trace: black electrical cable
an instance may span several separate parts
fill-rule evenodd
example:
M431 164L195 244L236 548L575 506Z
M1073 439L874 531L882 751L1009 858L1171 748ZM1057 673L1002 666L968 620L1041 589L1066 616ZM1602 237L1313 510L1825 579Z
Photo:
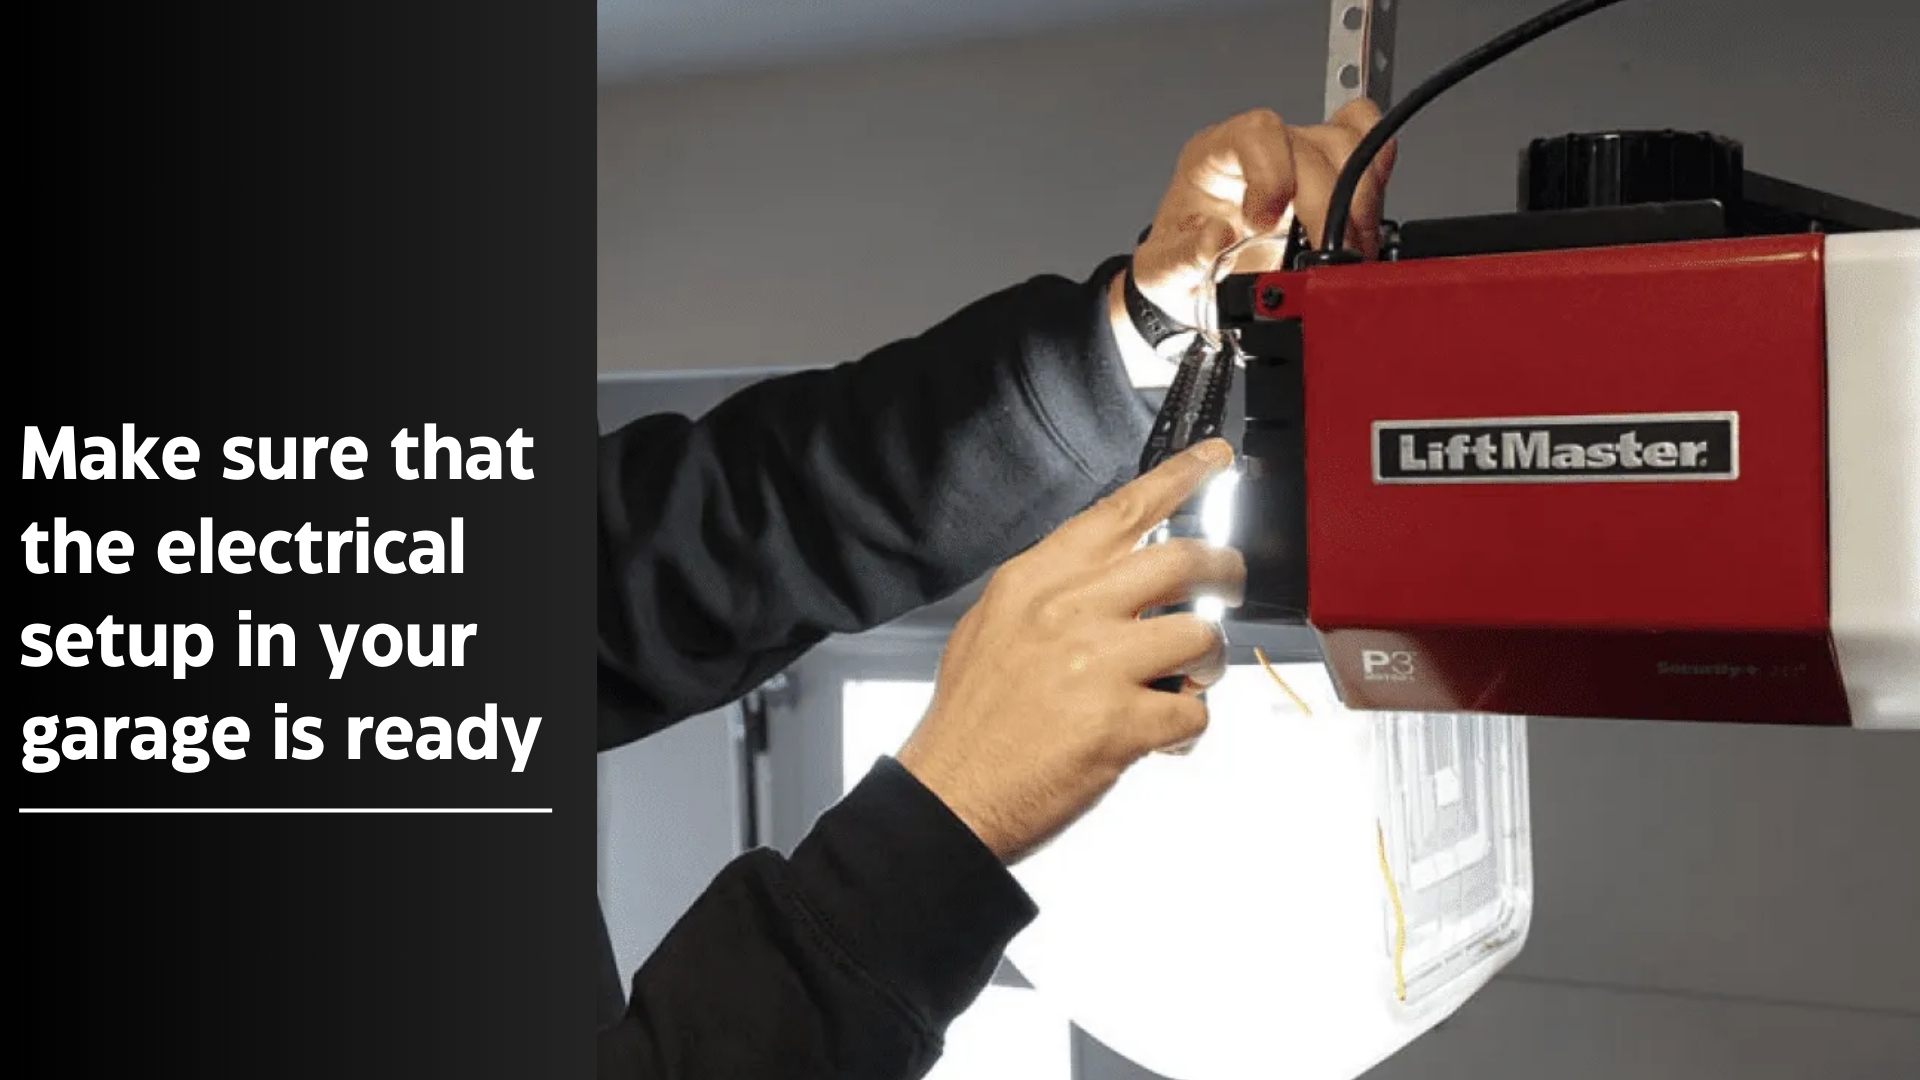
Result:
M1326 262L1355 261L1359 256L1347 249L1345 241L1352 210L1352 203L1363 175L1384 146L1412 115L1446 90L1521 47L1573 21L1619 2L1621 0L1569 0L1497 37L1456 60L1420 84L1409 95L1391 107L1359 143L1346 162L1333 188L1319 252L1308 257Z

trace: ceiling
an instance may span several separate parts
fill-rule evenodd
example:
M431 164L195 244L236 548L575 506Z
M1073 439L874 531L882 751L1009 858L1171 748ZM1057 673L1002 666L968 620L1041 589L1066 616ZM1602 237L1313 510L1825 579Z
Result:
M767 68L809 59L1020 35L1135 16L1166 16L1281 3L1323 7L1327 0L598 0L598 74L601 85L692 74Z

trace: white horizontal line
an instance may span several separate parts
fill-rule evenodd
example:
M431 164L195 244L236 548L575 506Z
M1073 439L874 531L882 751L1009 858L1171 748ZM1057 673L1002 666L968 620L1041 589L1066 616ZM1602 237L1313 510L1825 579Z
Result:
M317 808L30 808L22 807L18 812L26 814L345 814L553 814L552 808L359 808L351 807Z

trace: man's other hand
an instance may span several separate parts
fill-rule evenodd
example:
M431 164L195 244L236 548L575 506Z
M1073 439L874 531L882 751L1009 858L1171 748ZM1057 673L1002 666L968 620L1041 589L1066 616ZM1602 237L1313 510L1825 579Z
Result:
M1146 238L1134 253L1134 271L1143 294L1181 323L1193 325L1212 265L1229 246L1251 236L1275 236L1275 242L1250 246L1229 268L1240 272L1278 269L1285 243L1279 227L1289 204L1305 227L1308 241L1318 248L1335 180L1358 143L1381 117L1376 105L1358 98L1321 125L1290 126L1271 110L1251 110L1199 133L1184 147ZM1382 210L1396 149L1390 141L1371 164L1355 194L1346 245L1377 258ZM1109 311L1136 387L1163 387L1170 382L1175 366L1153 354L1133 331L1126 315L1118 277L1110 289Z
M1183 613L1140 619L1142 611L1208 594L1237 606L1245 584L1245 564L1238 552L1186 540L1141 548L1139 540L1233 461L1229 444L1216 439L1172 459L1095 505L995 572L979 602L959 621L944 653L932 705L897 758L1005 862L1013 863L1075 821L1142 755L1189 745L1207 726L1207 708L1197 692L1225 674L1225 646L1216 625ZM1187 693L1153 691L1148 683L1175 673L1187 676Z

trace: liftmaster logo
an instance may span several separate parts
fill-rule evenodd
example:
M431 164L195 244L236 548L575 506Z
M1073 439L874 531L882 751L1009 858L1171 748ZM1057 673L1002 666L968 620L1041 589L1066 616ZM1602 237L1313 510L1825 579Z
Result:
M1737 412L1398 421L1376 421L1373 425L1373 477L1378 484L1694 481L1734 480L1739 476Z

